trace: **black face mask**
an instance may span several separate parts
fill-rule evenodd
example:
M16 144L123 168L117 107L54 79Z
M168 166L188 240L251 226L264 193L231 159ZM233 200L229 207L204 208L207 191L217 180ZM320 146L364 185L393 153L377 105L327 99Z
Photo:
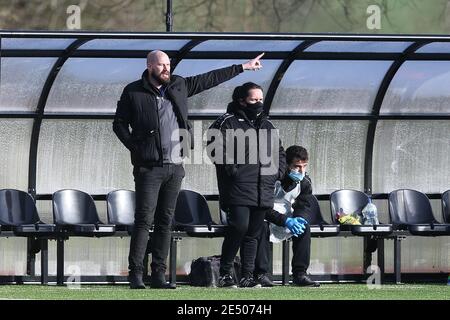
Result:
M252 104L248 103L247 103L245 107L242 108L246 115L250 120L255 120L259 114L263 111L264 106L262 102L257 102Z

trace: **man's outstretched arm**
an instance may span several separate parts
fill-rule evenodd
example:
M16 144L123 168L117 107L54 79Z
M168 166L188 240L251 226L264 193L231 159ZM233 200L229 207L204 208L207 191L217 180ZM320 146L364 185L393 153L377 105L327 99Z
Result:
M210 71L206 73L190 77L185 78L188 94L188 96L192 96L206 90L218 85L238 75L242 72L246 70L252 70L256 71L262 68L262 65L260 60L264 53L263 53L255 58L243 64L239 65L234 65L227 67Z

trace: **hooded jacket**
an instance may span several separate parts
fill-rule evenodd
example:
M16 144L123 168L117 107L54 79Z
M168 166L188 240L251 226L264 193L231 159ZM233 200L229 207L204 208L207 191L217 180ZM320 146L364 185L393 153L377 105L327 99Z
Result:
M216 167L221 209L227 210L231 206L250 206L272 208L274 203L274 183L282 177L286 169L285 152L278 137L278 133L272 123L268 120L267 115L263 112L259 114L256 120L252 121L247 117L241 106L233 102L228 105L227 112L216 120L209 129L218 129L222 134L221 141L209 140L208 145L215 143L222 146L223 155L222 162L212 159ZM239 138L227 138L227 134L237 134L240 130L251 138L247 139L245 144L239 144ZM271 139L278 141L279 146L276 150L272 150ZM273 157L267 162L268 157L261 155L267 146L267 154ZM234 148L230 145L234 140ZM244 161L238 161L240 156ZM265 136L263 131L267 132Z

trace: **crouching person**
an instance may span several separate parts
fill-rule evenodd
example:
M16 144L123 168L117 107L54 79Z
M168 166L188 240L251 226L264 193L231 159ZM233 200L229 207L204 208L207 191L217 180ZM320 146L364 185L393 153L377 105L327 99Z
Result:
M271 253L269 241L274 242L279 242L293 236L292 240L293 246L292 271L293 275L293 284L299 286L310 286L317 287L321 285L317 282L313 281L307 276L307 271L310 261L310 253L311 239L310 228L308 222L310 214L310 208L308 202L308 198L312 196L312 185L310 177L306 173L306 168L308 164L308 153L306 149L300 146L293 145L286 150L287 171L281 181L277 181L275 189L275 197L273 210L267 211L265 218L269 223L265 223L258 240L258 247L256 259L254 276L257 283L264 287L273 287L273 282L271 281L270 266L271 260L270 255ZM285 232L287 228L290 232Z

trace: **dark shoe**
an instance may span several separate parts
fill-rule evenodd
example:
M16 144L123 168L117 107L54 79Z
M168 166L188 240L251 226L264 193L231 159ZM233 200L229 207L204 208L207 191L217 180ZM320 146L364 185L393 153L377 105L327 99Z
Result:
M319 287L320 285L320 283L315 281L313 281L305 274L300 274L293 277L293 284L297 286L308 287Z
M254 277L242 277L239 283L239 287L244 288L261 288L261 284L257 283L253 278Z
M227 274L223 276L219 276L218 287L225 288L237 288L237 286L234 280L231 275Z
M257 274L255 281L261 285L263 287L273 287L274 285L274 284L271 280L268 275L264 274L259 274L258 276Z
M151 288L156 289L176 289L176 285L175 284L167 283L165 277L164 273L160 272L152 272L151 277Z
M143 274L142 272L138 272L130 271L129 274L129 281L130 289L144 289L146 288L144 283L143 280Z

